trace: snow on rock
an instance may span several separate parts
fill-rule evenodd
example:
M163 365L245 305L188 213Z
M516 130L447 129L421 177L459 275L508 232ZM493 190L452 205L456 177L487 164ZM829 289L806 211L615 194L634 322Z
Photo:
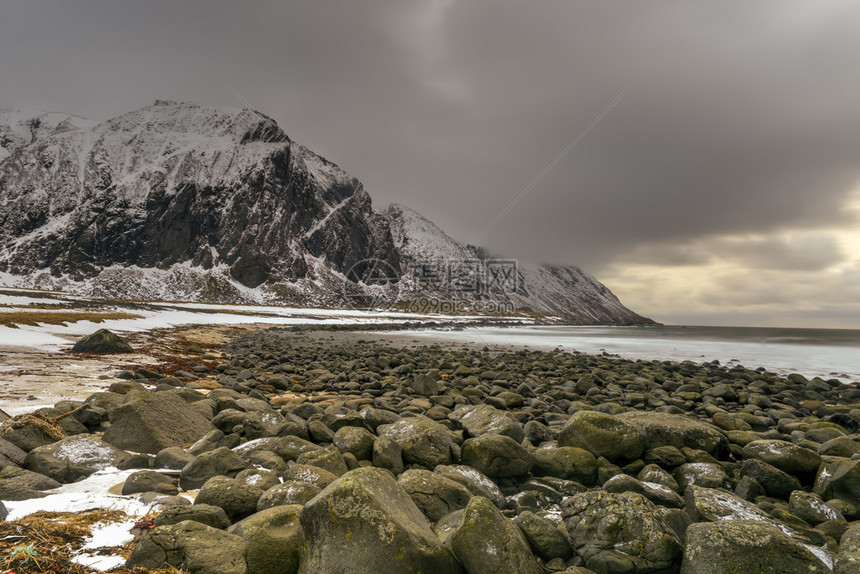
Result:
M361 182L324 158L291 140L273 120L252 110L206 107L190 103L159 100L150 106L98 123L63 114L0 111L0 278L9 285L66 291L86 297L348 307L457 299L459 312L527 310L561 317L569 322L628 324L648 321L625 308L604 286L574 266L520 265L515 288L452 293L447 286L418 281L415 272L420 263L493 259L483 251L458 243L413 210L395 204L384 213L375 212ZM374 273L384 272L387 284L372 281Z

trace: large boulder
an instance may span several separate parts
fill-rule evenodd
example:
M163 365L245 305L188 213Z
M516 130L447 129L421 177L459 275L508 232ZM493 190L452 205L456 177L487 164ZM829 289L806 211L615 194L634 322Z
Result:
M449 536L449 543L454 553L468 574L499 572L514 574L540 574L542 570L531 550L527 541L518 527L501 513L491 501L482 497L473 497L463 512L456 530Z
M156 569L172 566L190 574L247 574L245 558L245 541L239 536L193 521L187 520L173 525L159 526L152 529L147 537L143 538L135 547L125 564L127 568L137 568Z
M195 504L205 504L222 508L231 522L243 519L257 511L257 503L264 491L259 488L236 479L223 476L215 476L208 480L201 488L195 499Z
M373 449L375 438L367 429L348 426L340 429L334 434L333 441L334 445L343 453L352 453L359 460L371 460L373 455Z
M155 471L149 470L142 470L133 473L127 477L122 489L122 494L127 495L145 492L155 492L172 495L178 494L177 483L176 479Z
M304 542L304 538L299 519L302 507L298 505L273 507L256 513L229 527L228 532L242 537L246 543L246 561L249 572L253 574L295 574L298 570L300 558Z
M596 478L598 465L596 457L588 451L577 447L564 446L560 447L544 446L535 450L533 454L535 462L534 469L534 474L545 475L565 479L574 480L585 485L593 484Z
M3 450L4 455L14 464L22 464L15 460L20 457L20 452L28 452L38 447L48 445L65 438L65 434L58 428L41 418L31 414L24 414L5 420L0 426L0 438L6 446Z
M154 526L163 526L177 524L184 521L189 520L197 522L219 529L225 529L230 526L230 521L223 509L219 507L200 503L186 506L175 506L167 508L157 515L154 521Z
M651 502L640 494L630 492L614 494L603 491L591 491L570 496L562 502L562 512L569 535L569 542L585 562L585 566L598 574L613 574L617 572L650 572L668 568L680 557L681 547L676 534Z
M830 568L819 556L826 556L828 551L797 542L772 524L756 521L728 521L728 522L692 524L686 531L684 552L681 574L726 574L747 573L776 574L801 572L810 574L831 572Z
M839 545L839 551L834 568L834 574L854 574L860 571L860 522L855 522L845 531L840 540Z
M130 353L134 352L133 348L123 339L117 335L106 329L100 329L95 332L82 338L76 342L72 349L73 352L96 354L107 354Z
M108 467L115 466L130 458L130 454L103 441L90 435L78 435L47 445L36 448L29 452L24 462L24 468L49 477L61 483L70 483Z
M814 526L822 522L833 520L844 522L845 520L841 513L836 509L830 506L825 502L816 494L800 490L796 490L790 494L789 503L789 511L795 516Z
M645 448L650 449L661 446L673 446L680 449L684 447L701 450L718 458L729 450L728 440L717 427L706 423L700 422L686 416L659 412L631 411L617 416L619 418L636 426L645 434Z
M489 477L500 478L520 476L528 474L534 465L534 458L525 448L506 435L485 434L465 441L462 446L461 457L461 462L465 465L473 467Z
M110 411L110 426L104 434L103 440L118 447L135 452L141 452L155 454L167 447L188 445L216 428L197 409L171 391L154 393L141 393L136 399Z
M523 533L532 549L536 554L545 560L551 560L555 558L567 559L572 556L573 550L565 537L553 522L546 518L537 515L529 511L524 511L519 514L514 521Z
M757 458L789 474L807 474L816 472L821 464L821 456L815 451L797 445L788 441L776 440L757 440L749 443L743 448L744 455L748 458Z
M503 509L506 504L506 498L498 486L489 478L479 471L469 466L463 465L439 465L434 470L434 472L463 485L475 496L482 496L492 501L498 508Z
M630 475L622 474L617 474L606 481L602 488L608 492L620 493L625 492L634 492L642 495L655 504L668 508L685 508L685 502L683 498L672 489L661 484L640 481Z
M412 469L405 472L398 477L397 482L409 495L418 507L431 522L435 522L447 514L454 511L465 507L472 496L471 492L461 484L436 473L420 469Z
M232 450L226 447L221 447L214 450L208 451L194 458L182 468L180 475L180 486L185 490L193 490L201 487L206 481L215 476L223 476L234 477L240 472L248 467L248 463Z
M860 500L860 460L841 458L834 458L823 463L819 470L814 483L813 491L824 499L841 498L848 500Z
M19 466L24 463L23 462L26 456L26 452L14 444L0 437L0 469L10 465Z
M440 464L451 464L453 457L454 445L447 428L431 419L421 416L417 416L399 420L389 425L380 425L377 430L379 436L387 436L396 442L401 448L404 463L420 465L431 469Z
M798 479L759 459L746 459L741 466L741 477L748 477L753 479L761 485L769 496L784 498L788 497L793 491L801 489L802 487Z
M613 462L627 462L638 459L643 451L645 442L643 433L638 427L614 416L595 411L579 411L572 416L560 433L558 439L558 445L564 447L575 447L595 452Z
M0 470L0 500L11 501L17 501L43 497L47 495L44 491L62 486L60 482L36 472L10 465Z
M427 520L408 495L388 471L374 468L361 468L349 472L336 480L305 505L300 518L306 541L306 553L298 571L308 574L331 574L345 572L376 574L384 572L393 574L427 572L443 574L461 572L460 565L434 534Z
M309 483L294 481L286 481L268 489L262 494L257 503L257 510L260 511L276 506L285 505L303 505L321 492L321 488Z
M523 441L524 433L522 424L512 417L508 412L497 409L489 405L459 405L448 415L448 419L459 423L470 436L474 437L490 433L508 436L518 443Z

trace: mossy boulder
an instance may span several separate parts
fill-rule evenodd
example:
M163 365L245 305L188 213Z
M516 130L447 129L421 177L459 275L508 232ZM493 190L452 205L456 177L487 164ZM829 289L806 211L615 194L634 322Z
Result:
M253 574L295 574L298 570L301 554L304 544L304 537L299 518L303 507L297 505L285 505L270 508L256 513L229 527L228 532L242 537L246 543L246 552L245 557L249 572Z
M117 335L106 329L100 329L95 332L82 338L76 342L72 349L73 352L97 354L109 354L130 353L134 352L133 348L123 339Z
M156 569L172 566L190 574L247 574L245 558L245 541L239 536L193 521L187 520L176 524L156 527L136 545L126 563L126 568L137 568Z
M521 476L529 473L534 465L534 458L525 448L506 435L486 434L478 437L466 440L462 445L461 462L465 465L475 468L487 476L494 478L501 478Z
M675 532L656 509L655 505L642 495L633 492L611 493L604 491L591 491L568 497L562 504L562 511L569 536L569 542L585 562L585 566L599 574L610 574L616 572L650 572L671 567L680 556L681 546Z
M572 416L560 433L558 439L558 445L562 447L575 447L595 452L613 462L627 462L638 459L643 451L645 442L643 433L639 428L617 417L596 411L579 411Z
M490 572L526 574L540 574L542 570L525 537L518 527L501 513L491 501L482 497L473 497L463 512L456 530L449 537L450 546L468 574Z
M387 470L373 468L361 468L349 472L338 478L304 506L300 519L306 541L306 552L298 571L308 574L331 574L345 572L376 574L383 572L394 574L428 572L443 574L462 572L461 567L432 531L428 521L407 493Z
M693 524L686 530L684 553L680 574L743 574L747 573L776 574L799 572L807 574L830 573L831 569L815 554L827 554L826 550L805 545L791 538L774 525L759 521L740 520Z
M453 459L454 444L446 427L426 417L416 416L399 420L389 425L382 425L377 428L379 436L386 436L392 439L400 446L404 463L417 464L431 469L440 464L450 464Z

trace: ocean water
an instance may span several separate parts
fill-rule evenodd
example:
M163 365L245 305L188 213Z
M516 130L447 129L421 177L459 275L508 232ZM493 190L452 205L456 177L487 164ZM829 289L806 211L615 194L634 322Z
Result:
M491 347L512 345L540 349L553 349L559 347L566 351L578 351L593 354L607 353L630 359L690 361L698 363L716 360L727 366L741 365L753 369L760 367L779 374L799 373L809 377L836 378L845 383L860 383L860 330L677 326L630 327L586 326L526 326L505 328L487 327L467 328L455 331L418 331L398 332L418 339L482 343Z

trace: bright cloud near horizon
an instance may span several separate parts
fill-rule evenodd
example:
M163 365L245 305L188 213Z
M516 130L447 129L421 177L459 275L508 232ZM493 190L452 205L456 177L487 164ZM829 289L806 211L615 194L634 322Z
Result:
M515 196L629 84L634 87L480 243L492 251L518 259L577 264L608 285L631 309L665 323L860 328L860 127L860 4L846 0L733 0L624 2L619 0L411 0L317 0L310 2L195 0L184 1L28 0L5 2L0 25L0 107L52 110L103 120L164 99L187 100L206 105L243 106L225 85L227 81L259 110L276 119L291 137L331 160L361 179L379 209L394 201L414 207L462 242L472 242Z

